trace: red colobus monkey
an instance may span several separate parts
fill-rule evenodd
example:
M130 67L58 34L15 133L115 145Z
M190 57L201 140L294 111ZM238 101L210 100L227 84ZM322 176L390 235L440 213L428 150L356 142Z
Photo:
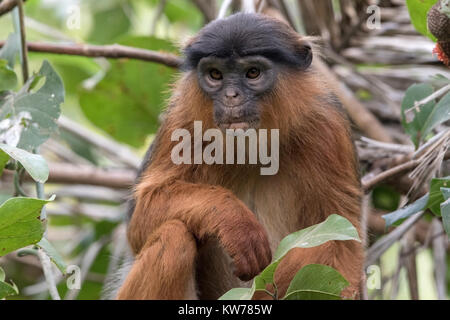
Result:
M282 238L291 233L321 222L334 213L344 216L359 230L361 192L357 162L348 121L342 111L338 100L311 64L313 55L311 46L288 26L276 20L258 14L237 14L210 23L195 36L184 49L185 61L182 75L176 84L162 124L135 187L133 209L128 228L128 240L136 257L132 268L118 294L117 299L216 299L230 289L252 279L270 263L272 254ZM275 175L261 175L262 164L225 164L173 163L171 153L178 143L171 138L174 130L181 129L193 135L195 121L201 121L203 129L219 128L226 141L226 129L278 129L279 139L278 149L279 167ZM276 269L275 280L279 294L283 295L293 277L302 266L313 263L325 264L336 268L351 284L344 294L349 297L358 295L362 272L363 252L361 244L354 241L333 241L314 248L291 250ZM190 150L206 145L191 143ZM224 144L226 153L233 151Z

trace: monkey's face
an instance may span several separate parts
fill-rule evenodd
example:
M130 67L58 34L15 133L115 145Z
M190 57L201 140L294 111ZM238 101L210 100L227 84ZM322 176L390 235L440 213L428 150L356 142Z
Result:
M206 57L201 59L197 67L198 79L200 86L203 90L213 101L214 113L214 120L217 126L223 130L228 129L239 129L258 128L260 119L260 101L263 95L269 93L272 89L276 81L277 73L277 68L270 60L262 56L248 56L243 58L227 59L212 57Z
M185 70L196 72L199 84L205 94L213 101L214 111L214 120L217 126L223 129L239 129L258 128L260 124L260 118L264 113L263 106L268 104L263 102L265 95L269 95L276 86L277 79L287 73L306 71L312 62L312 47L288 26L280 21L256 14L236 14L224 19L218 19L209 24L200 31L198 35L191 40L184 50L186 58L184 65Z

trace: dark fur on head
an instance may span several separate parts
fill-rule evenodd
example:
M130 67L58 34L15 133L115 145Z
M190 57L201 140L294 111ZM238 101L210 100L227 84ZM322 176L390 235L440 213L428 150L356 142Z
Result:
M307 67L311 64L312 56L311 47L308 43L300 41L299 35L287 25L277 20L258 14L249 14L239 13L226 18L216 20L207 25L191 43L183 50L186 57L183 70L191 70L196 68L200 60L205 57L214 56L220 58L232 58L249 56L254 55L261 55L275 62L289 66L303 69Z

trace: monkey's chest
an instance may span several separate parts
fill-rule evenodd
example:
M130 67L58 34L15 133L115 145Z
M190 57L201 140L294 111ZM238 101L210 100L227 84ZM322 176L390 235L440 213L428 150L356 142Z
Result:
M246 204L249 209L253 212L259 221L265 228L268 234L272 252L274 252L281 240L287 235L300 229L300 223L301 208L298 195L293 191L292 186L285 185L274 180L273 183L264 184L260 183L254 184L250 184L237 190L232 190L237 197Z

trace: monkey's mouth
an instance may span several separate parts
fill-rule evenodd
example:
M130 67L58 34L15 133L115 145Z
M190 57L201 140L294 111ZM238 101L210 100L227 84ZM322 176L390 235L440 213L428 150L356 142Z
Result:
M245 131L249 129L250 127L250 123L248 122L234 122L232 123L223 123L219 124L220 129L223 131L230 129L234 130L241 129Z

